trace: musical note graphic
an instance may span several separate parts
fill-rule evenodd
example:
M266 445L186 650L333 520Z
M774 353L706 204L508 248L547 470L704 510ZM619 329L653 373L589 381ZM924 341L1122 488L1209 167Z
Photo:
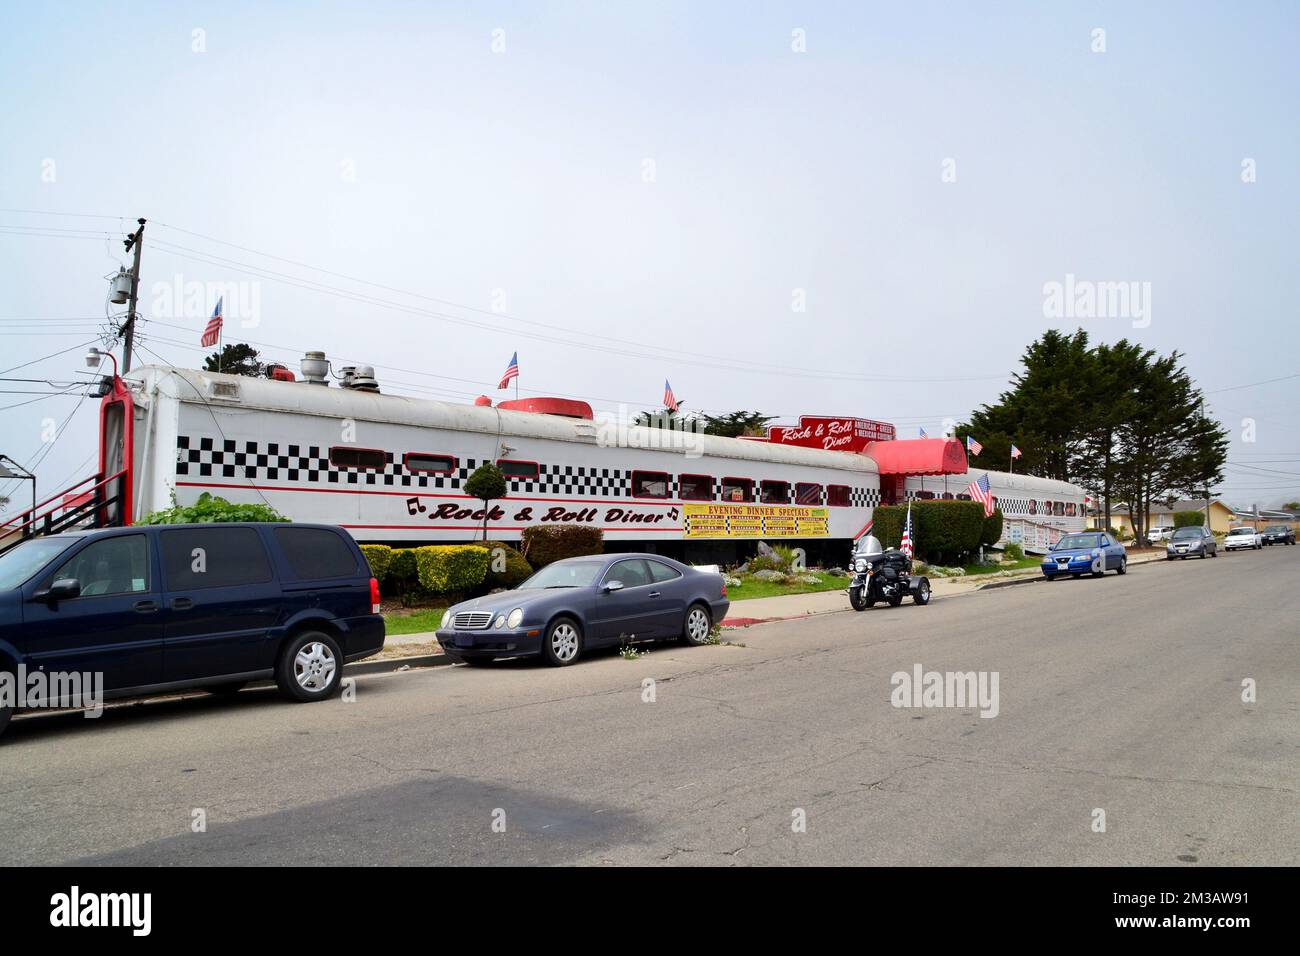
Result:
M416 497L412 497L405 500L409 515L414 515L418 512L425 512L428 508Z

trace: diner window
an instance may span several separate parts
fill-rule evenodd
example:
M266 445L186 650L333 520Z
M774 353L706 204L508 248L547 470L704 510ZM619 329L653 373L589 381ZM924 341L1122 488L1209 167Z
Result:
M334 446L329 449L329 458L331 465L341 468L348 468L362 470L383 470L387 461L387 455L383 450L345 446Z
M669 473L634 471L632 475L632 496L636 498L670 498L670 477Z
M1054 502L1053 516L1065 516L1065 503L1061 501Z
M721 497L723 501L732 502L752 502L754 498L754 483L752 479L731 477L724 477L721 481Z
M403 460L406 471L422 473L449 473L457 469L458 460L455 456L424 453L407 453Z
M1066 504L1066 516L1071 517L1075 517L1077 514L1077 505L1073 501Z
M519 481L537 481L539 477L539 463L529 461L501 459L496 462L499 469L507 479Z
M930 491L918 491L915 495L916 498L922 500L931 500L935 498L936 494Z
M821 505L822 501L822 485L815 483L809 483L801 482L796 484L796 492L795 496L797 505Z
M851 498L851 490L848 486L836 485L829 485L827 488L827 501L829 506L838 507L846 507L850 506Z
M760 502L770 504L790 504L790 491L788 482L765 480L760 483Z
M679 496L682 500L709 501L713 499L713 476L689 474L681 474L679 478Z

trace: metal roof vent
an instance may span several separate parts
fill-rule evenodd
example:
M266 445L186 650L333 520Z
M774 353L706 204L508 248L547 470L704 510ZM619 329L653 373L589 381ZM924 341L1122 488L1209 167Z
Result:
M328 379L329 363L323 351L308 351L300 362L300 368L304 381L310 384L328 386Z
M379 392L379 387L373 367L364 365L360 366L346 366L341 369L342 377L341 387L348 389L375 392Z

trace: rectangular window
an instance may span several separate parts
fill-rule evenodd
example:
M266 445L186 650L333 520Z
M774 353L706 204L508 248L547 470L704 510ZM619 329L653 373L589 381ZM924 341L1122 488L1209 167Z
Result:
M537 481L539 477L539 463L529 461L501 459L495 462L504 476L508 479L520 481Z
M1054 502L1053 516L1064 516L1065 512L1065 504L1061 501Z
M770 504L789 504L790 500L789 483L782 481L765 480L760 483L760 502Z
M362 470L373 470L380 471L384 469L387 459L386 453L382 450L376 449L361 448L350 446L334 446L329 449L329 458L331 465L341 468L348 468Z
M356 554L339 533L327 529L286 526L273 529L276 541L296 578L304 581L355 576L360 573Z
M63 579L76 579L81 585L81 598L146 592L149 586L149 566L146 537L141 534L110 536L93 542L79 552L43 584L47 588L55 581Z
M836 485L829 485L827 488L827 498L829 506L838 507L849 507L851 498L851 491L848 486Z
M915 496L918 500L931 500L935 499L936 495L934 492L928 491L918 491Z
M406 471L418 473L449 473L457 469L458 461L455 456L424 453L406 453L403 460Z
M709 501L713 499L713 476L686 474L681 474L679 478L679 496L682 500Z
M822 505L822 488L821 484L800 482L796 484L796 504L810 506Z
M162 531L160 538L164 572L168 591L183 591L224 587L233 587L270 582L273 576L268 556L258 532L252 528L231 528L211 527Z
M1069 502L1066 506L1066 516L1071 517L1075 517L1077 513L1077 507L1075 502Z
M752 502L754 498L754 483L752 479L731 477L724 477L721 481L721 500L728 502Z
M632 475L632 496L638 498L670 498L670 475L666 473L638 471L634 471Z

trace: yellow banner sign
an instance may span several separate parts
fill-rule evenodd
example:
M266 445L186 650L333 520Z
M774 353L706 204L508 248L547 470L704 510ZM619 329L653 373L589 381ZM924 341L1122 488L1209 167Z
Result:
M829 537L829 513L827 508L777 505L715 503L711 504L684 504L684 536L688 538L764 537L781 538Z

